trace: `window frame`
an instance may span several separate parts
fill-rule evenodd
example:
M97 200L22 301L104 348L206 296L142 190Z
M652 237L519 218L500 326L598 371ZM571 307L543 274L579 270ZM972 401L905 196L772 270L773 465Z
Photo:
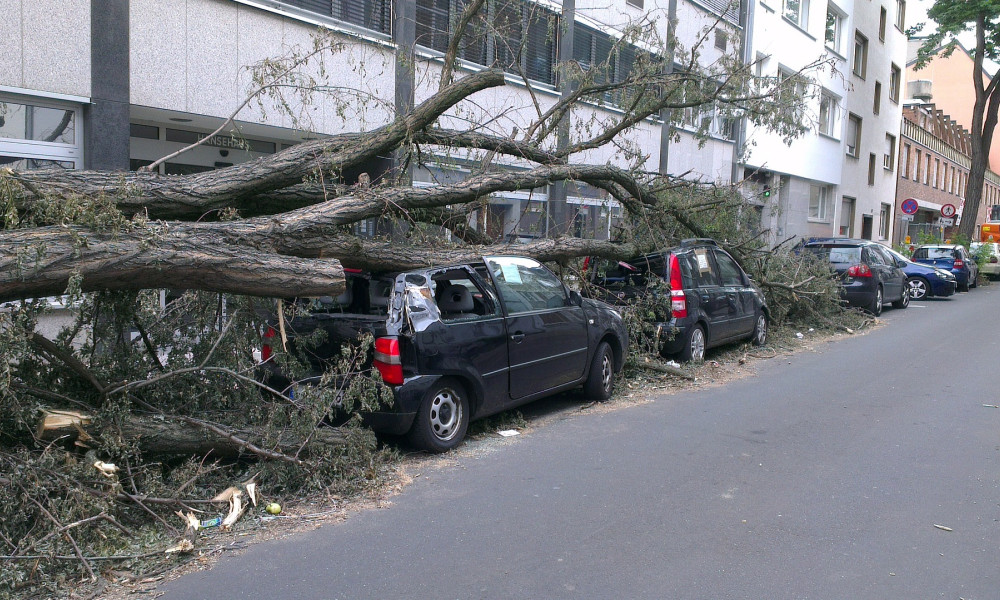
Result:
M824 33L824 46L839 55L843 55L843 32L847 15L831 2L828 2L827 9L826 23ZM829 38L831 23L831 15L833 18L833 31L834 39L831 44Z
M868 38L857 29L855 31L855 38L854 49L852 59L852 74L862 79L866 79L868 56Z
M896 143L896 136L886 132L886 147L887 153L883 155L883 168L890 171L894 170L895 165Z
M810 189L808 212L808 221L815 222L829 223L829 207L830 187L825 185L811 184ZM814 198L814 191L818 194Z
M862 117L853 113L848 113L848 129L845 135L845 146L846 154L856 159L860 159L860 148L862 139L863 121ZM851 123L856 123L853 151L851 149Z
M810 0L783 0L782 7L782 17L787 21L791 23L800 29L808 32L808 25L810 4ZM791 9L789 5L793 2L797 4L797 8Z
M891 63L890 68L890 79L889 100L898 105L902 78L901 68L894 63Z
M823 135L836 139L840 138L838 129L840 124L840 98L833 93L825 89L821 89L820 94L820 107L818 117L818 132ZM824 104L827 105L824 116Z

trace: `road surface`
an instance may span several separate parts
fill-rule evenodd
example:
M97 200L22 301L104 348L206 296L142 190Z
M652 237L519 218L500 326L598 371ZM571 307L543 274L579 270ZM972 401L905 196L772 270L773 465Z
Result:
M882 328L785 358L763 361L756 376L725 385L661 397L652 403L601 414L587 413L556 421L492 453L460 453L455 466L425 474L392 500L391 507L353 515L345 522L277 541L258 544L239 556L225 556L214 569L184 576L159 587L163 600L195 598L339 599L583 599L998 599L1000 593L1000 409L984 406L1000 404L1000 284L941 300L916 301L906 310L885 309Z

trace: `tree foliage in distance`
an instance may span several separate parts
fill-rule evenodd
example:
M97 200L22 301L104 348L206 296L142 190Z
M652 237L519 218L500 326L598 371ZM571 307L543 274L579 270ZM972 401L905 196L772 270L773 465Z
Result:
M937 30L927 36L918 51L917 68L925 66L937 55L948 56L957 48L956 37L965 32L973 32L976 40L973 56L974 66L970 76L975 95L970 132L972 152L970 171L966 186L963 213L966 217L959 223L959 234L969 239L977 239L976 222L981 204L986 171L990 168L989 157L1000 106L1000 93L996 90L1000 82L1000 70L990 75L984 68L986 58L996 62L1000 57L1000 2L993 0L935 0L928 12L928 17L936 23ZM910 33L920 30L920 25Z

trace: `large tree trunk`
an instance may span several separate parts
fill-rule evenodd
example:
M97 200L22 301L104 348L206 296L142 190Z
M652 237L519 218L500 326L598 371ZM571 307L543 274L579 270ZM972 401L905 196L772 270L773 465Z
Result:
M260 432L236 429L226 431L232 435L225 436L204 428L181 422L132 415L119 427L115 427L112 434L128 440L136 440L142 453L176 455L191 455L202 456L208 454L217 457L234 457L253 454L265 458L269 457L249 450L245 441L249 441L258 446L265 446ZM56 440L70 442L79 439L81 431L91 438L98 438L106 432L95 428L86 415L63 410L47 414L36 435L43 441L50 442ZM299 455L302 448L335 446L345 443L345 436L334 427L317 427L305 441L301 436L286 432L266 444L267 450L274 457L279 454L292 457Z
M485 173L456 184L423 188L357 189L356 193L274 216L222 222L134 222L118 231L104 232L81 226L52 226L6 232L0 241L0 301L62 294L73 276L82 276L82 290L115 289L182 288L260 296L337 295L343 291L343 273L335 258L353 266L385 271L468 260L470 256L481 256L483 251L415 249L397 245L366 242L343 232L344 225L383 214L469 203L495 192L534 188L552 181L571 179L604 183L647 204L656 203L653 195L626 172L610 166L553 165L525 171ZM532 248L502 246L487 252L531 254L545 261L569 258L568 248L582 249L587 246L564 240L557 245L541 243L538 255ZM602 255L610 253L610 245L591 241Z

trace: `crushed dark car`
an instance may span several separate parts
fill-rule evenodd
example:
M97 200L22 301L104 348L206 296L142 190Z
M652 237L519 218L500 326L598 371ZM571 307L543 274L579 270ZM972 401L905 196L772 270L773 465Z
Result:
M270 386L291 392L299 383L317 381L325 360L336 355L341 344L366 333L376 338L370 362L393 392L393 405L363 415L365 421L378 432L407 436L414 447L433 452L445 451L461 443L470 422L543 397L582 386L587 397L596 400L608 399L627 352L628 337L621 317L609 304L586 298L571 290L553 273L534 259L511 256L491 256L479 262L395 273L347 272L347 291L338 297L323 298L311 311L283 324L289 340L323 329L326 337L311 353L314 369L311 377L291 382L272 358L273 348L264 346L262 369Z

